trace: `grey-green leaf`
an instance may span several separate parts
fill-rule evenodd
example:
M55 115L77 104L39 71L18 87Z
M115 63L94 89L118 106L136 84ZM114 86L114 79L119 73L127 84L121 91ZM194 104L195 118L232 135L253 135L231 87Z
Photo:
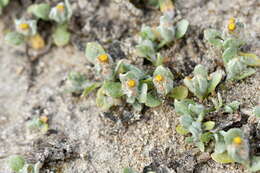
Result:
M25 40L23 39L25 39L23 35L17 32L10 32L5 35L5 40L8 44L12 45L17 46L23 43L24 43Z
M256 106L254 109L254 115L258 117L260 117L260 106Z
M186 20L184 19L182 20L177 23L175 37L178 39L184 36L187 31L189 24L190 23Z
M13 171L17 173L24 167L25 163L25 162L24 158L18 155L14 155L16 156L11 156L9 159L9 166L12 170Z
M145 105L149 107L156 107L160 105L161 104L161 100L158 98L149 93L147 94L147 98L145 104Z
M49 16L50 9L50 5L46 3L42 3L38 4L34 4L32 5L28 8L28 12L31 13L37 17L37 18L45 20L48 20L49 19L48 15Z
M68 44L70 40L70 32L67 31L67 26L63 25L61 25L57 27L52 36L53 36L54 42L57 46L64 46Z
M121 87L121 83L119 82L108 82L108 81L104 83L103 87L104 91L106 94L106 95L110 96L114 98L118 98L122 96L123 96L122 88Z

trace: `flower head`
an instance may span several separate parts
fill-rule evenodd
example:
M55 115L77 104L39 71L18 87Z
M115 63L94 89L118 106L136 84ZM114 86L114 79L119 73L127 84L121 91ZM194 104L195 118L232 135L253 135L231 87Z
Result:
M233 139L233 143L237 145L238 145L242 144L243 140L241 137L236 137Z
M22 30L28 30L30 28L29 24L25 23L21 23L20 25L19 23L19 28Z
M64 12L65 8L64 4L63 3L59 3L61 4L56 5L56 9L60 12Z
M164 80L164 77L161 75L159 74L155 76L155 80L158 82L160 82Z
M107 63L109 60L109 58L107 54L102 54L98 56L98 60L103 63Z
M127 81L127 86L131 88L135 87L136 85L136 81L132 79L131 79Z
M234 23L229 23L228 26L228 30L232 32L233 31L236 29L236 24Z

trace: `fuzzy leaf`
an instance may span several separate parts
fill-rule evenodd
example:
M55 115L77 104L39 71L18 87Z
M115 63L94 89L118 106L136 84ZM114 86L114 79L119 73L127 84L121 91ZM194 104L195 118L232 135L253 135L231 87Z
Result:
M212 29L208 29L204 31L204 37L208 42L217 47L222 47L223 43L222 37L220 32L216 30Z
M145 103L147 99L148 86L145 82L144 84L142 84L141 88L141 92L139 96L139 102L141 103Z
M100 83L94 83L90 85L85 88L82 94L83 97L86 97L87 96L93 91L97 88L100 87Z
M114 98L118 98L122 96L123 96L123 94L121 84L120 82L108 82L108 81L104 83L103 87L104 91L106 94L106 95L110 96Z
M25 163L25 162L24 158L18 155L14 155L16 156L11 156L9 159L9 166L12 170L13 171L17 173L24 167Z
M134 171L132 170L134 169L128 168L124 168L123 173L137 173Z
M190 23L186 20L184 19L180 21L179 21L176 26L176 31L175 35L176 39L178 39L184 36L187 31L189 24Z
M259 58L254 54L244 53L240 52L239 55L244 57L241 58L243 58L243 62L249 66L258 67L260 67L260 58Z
M228 163L232 163L235 161L227 154L229 153L225 152L223 153L217 153L219 154L215 153L211 154L211 158L215 161L219 163L223 163L224 164Z
M65 25L59 25L55 30L52 36L53 36L54 42L57 46L64 46L68 44L70 40L70 32L67 31L67 26Z
M233 47L229 47L231 48L227 48L223 53L222 56L224 63L225 64L226 64L232 59L236 56L237 56L237 52L238 54L237 49L238 48Z
M161 100L158 98L149 93L147 94L147 98L145 104L145 105L149 107L156 107L160 105L161 104Z
M254 114L256 117L260 117L260 106L256 106L254 109Z
M204 130L212 130L215 126L215 122L213 121L208 121L204 123L203 124Z
M224 107L224 112L228 113L232 113L236 111L236 109L237 111L240 105L240 102L236 101L234 101L228 104Z
M105 54L105 50L103 48L99 43L95 42L90 42L88 43L87 43L86 47L85 54L88 60L94 64L95 64L96 60L97 57L102 54Z
M181 125L180 124L176 126L176 132L181 135L186 135L190 132L188 130Z
M241 47L244 43L245 42L239 39L231 38L229 38L225 40L223 44L223 48L226 49L231 47L236 48L237 48Z
M226 151L226 145L224 140L224 136L219 133L215 133L214 135L215 141L216 142L215 145L214 153L217 154L224 153L222 152Z
M17 32L10 32L5 35L5 40L8 44L12 45L17 46L25 42L24 38L25 39L23 35Z
M36 16L36 17L40 19L47 20L49 19L50 7L50 5L45 3L41 3L39 4L34 4L30 6L29 7L27 11L30 13L31 13Z
M192 117L189 115L185 115L181 116L180 122L182 126L190 131L188 128L191 126L194 121Z
M260 169L260 157L258 156L253 156L251 160L251 165L249 167L249 171L254 172L259 171Z
M201 136L201 140L200 138L201 142L202 142L206 144L213 138L213 133L209 132L205 132L207 133L203 133Z
M189 109L189 104L193 104L194 102L191 100L187 100L189 99L179 101L176 99L175 98L174 104L175 110L177 114L184 115L191 115L191 111Z
M222 78L222 73L221 71L217 71L213 73L210 75L209 87L208 88L208 93L214 93L215 91L215 89L220 82Z
M184 86L180 86L173 88L172 92L169 94L169 97L174 98L180 100L181 100L185 99L188 95L188 89Z

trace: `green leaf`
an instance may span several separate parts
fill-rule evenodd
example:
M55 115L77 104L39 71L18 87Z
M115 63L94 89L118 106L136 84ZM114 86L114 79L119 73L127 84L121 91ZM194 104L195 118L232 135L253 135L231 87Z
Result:
M256 106L254 109L254 114L256 117L260 117L260 106Z
M217 47L222 47L223 43L223 40L220 32L216 30L212 29L208 29L204 31L204 36L205 40L210 41L208 42Z
M121 87L121 83L119 82L112 82L106 81L103 86L104 92L107 93L105 94L114 98L118 98L122 96L123 96L122 88Z
M90 85L85 88L82 94L83 97L85 97L89 95L92 91L99 87L100 87L100 83L94 83Z
M180 21L179 21L176 26L176 30L175 37L178 39L184 36L188 28L189 24L190 23L186 20L184 19Z
M144 84L142 84L141 88L141 92L139 96L139 102L141 103L145 103L147 99L148 86L145 82Z
M222 78L222 73L221 71L217 71L213 73L210 75L209 87L208 88L208 93L214 93L215 91L215 89L220 82Z
M12 45L17 46L25 42L24 38L25 39L23 35L17 32L10 32L5 35L5 40L8 44Z
M249 66L256 67L260 67L260 58L258 58L255 54L245 53L240 52L239 55L242 56L243 62Z
M68 44L70 40L70 32L67 31L67 26L65 25L59 25L55 30L52 36L53 36L54 42L57 46L64 46Z
M9 166L12 170L13 171L17 173L24 167L25 163L25 162L24 158L18 155L13 155L15 156L11 156L9 160Z
M180 124L176 126L176 132L181 135L186 135L190 132L188 130L181 125Z
M145 105L149 107L156 107L160 105L161 104L161 100L158 98L149 93L147 94L147 98L145 104Z
M173 88L172 92L169 94L169 97L174 98L180 100L181 100L185 99L188 95L188 89L184 86L180 86Z
M229 38L225 40L223 44L223 48L226 49L231 47L236 48L238 48L245 44L245 42L239 39L231 38Z
M205 132L207 133L203 133L201 136L201 140L200 138L201 142L202 142L206 144L212 139L213 139L213 133L211 132Z
M224 152L225 150L226 152L226 148L227 148L224 140L224 136L223 135L219 133L215 133L214 135L215 141L215 148L214 150L215 154L219 154Z
M180 122L183 127L189 130L188 128L191 126L194 121L192 117L189 115L185 115L181 116Z
M137 173L134 171L132 170L134 169L128 168L124 168L123 173Z
M232 113L236 111L236 109L237 111L240 105L240 102L236 101L234 101L228 104L224 107L224 112L228 113Z
M9 2L9 0L0 0L1 3L0 3L3 7L7 5Z
M215 161L219 163L223 163L223 164L236 162L227 154L229 153L225 152L223 153L217 153L219 154L215 153L211 154L211 158Z
M197 66L195 67L193 72L194 76L199 75L200 75L206 78L208 77L208 71L206 67L200 64L197 64L199 65L195 65Z
M86 47L85 54L88 60L94 64L95 64L96 60L96 59L99 55L104 54L106 53L102 46L99 43L95 42L90 42L88 43L87 43Z
M203 126L204 130L212 130L215 126L215 122L213 121L208 121L204 123L203 122Z
M223 53L222 56L224 63L225 64L226 64L232 59L237 56L237 52L238 54L237 49L238 48L233 47L229 47L231 48L227 48Z
M258 156L253 156L251 160L251 165L249 167L249 171L254 172L259 171L260 169L260 157Z
M49 19L50 5L45 3L42 3L38 4L34 4L30 6L29 7L27 11L30 13L31 13L36 16L36 17L40 19L47 20Z

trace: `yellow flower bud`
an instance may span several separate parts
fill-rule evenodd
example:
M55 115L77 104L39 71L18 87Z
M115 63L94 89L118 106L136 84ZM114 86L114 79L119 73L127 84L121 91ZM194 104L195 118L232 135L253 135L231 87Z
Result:
M132 88L136 86L136 81L131 79L132 80L128 80L127 83L127 85Z
M235 23L232 23L228 24L228 30L230 31L234 31L236 28L236 24Z
M46 123L48 122L48 117L46 116L41 116L40 119L41 122Z
M41 49L45 47L45 42L43 38L38 34L35 35L31 37L30 36L29 43L30 45L33 49L37 50Z
M165 78L161 75L156 75L155 78L156 81L159 82L163 81L164 79Z
M58 4L56 7L59 12L64 12L65 6L62 4Z
M233 139L233 143L238 145L242 144L243 140L241 137L236 137Z
M99 61L103 63L107 63L109 60L108 55L106 54L100 54L102 55L98 56Z
M229 19L229 24L234 23L235 23L235 17L234 19L233 17Z
M28 30L30 26L28 25L30 24L25 23L21 23L19 26L20 29L23 30Z

